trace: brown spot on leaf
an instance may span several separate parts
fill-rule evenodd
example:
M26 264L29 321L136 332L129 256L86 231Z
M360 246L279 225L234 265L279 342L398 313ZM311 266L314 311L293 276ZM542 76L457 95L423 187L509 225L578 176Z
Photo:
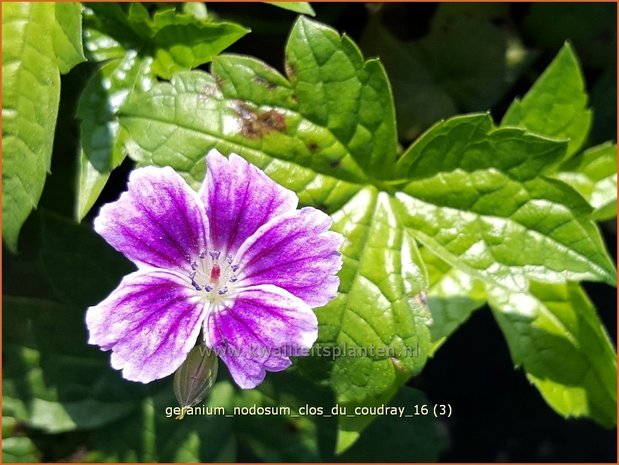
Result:
M269 133L274 132L283 132L287 128L284 114L276 110L261 111L254 109L244 102L240 101L236 101L235 106L235 110L239 118L241 125L241 131L243 135L248 138L260 138Z
M290 62L286 56L285 63L285 72L288 78L293 78L296 74L296 70L297 72L295 65L291 63Z
M222 78L218 75L215 74L213 75L215 80L216 85L219 90L222 90L223 88L222 86L223 82Z
M291 102L296 105L297 103L298 105L298 96L297 98L296 94L292 94L290 100L291 98Z
M310 152L315 153L319 148L318 144L316 142L312 141L306 145Z
M405 373L408 371L406 367L403 362L398 359L394 357L390 357L390 360L396 371L401 373Z
M208 99L214 95L215 94L215 90L210 86L205 86L200 92L198 98L199 100L203 101Z
M328 163L331 168L336 168L340 166L340 160L334 160Z
M267 90L273 90L277 88L277 85L265 79L260 76L254 76L254 81L259 85L263 86L267 88Z

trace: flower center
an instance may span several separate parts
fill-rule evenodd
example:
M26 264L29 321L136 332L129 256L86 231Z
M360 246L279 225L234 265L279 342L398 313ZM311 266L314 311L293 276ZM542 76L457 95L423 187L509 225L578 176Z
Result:
M240 266L233 263L233 259L232 255L223 256L219 251L214 250L209 252L205 251L201 252L198 260L193 261L191 265L192 270L189 276L191 283L196 290L204 293L204 299L215 303L219 302L227 296L230 292L231 284L235 283L238 279L236 272Z

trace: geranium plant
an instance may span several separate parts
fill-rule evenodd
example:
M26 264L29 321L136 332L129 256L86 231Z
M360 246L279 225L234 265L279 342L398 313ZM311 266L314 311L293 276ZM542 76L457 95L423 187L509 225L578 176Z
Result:
M455 50L465 38L497 32L485 14L442 4L434 14L430 33L409 47L385 29L374 9L361 44L378 58L367 58L353 38L315 19L308 3L286 3L290 33L281 48L281 70L257 57L224 52L251 30L206 10L202 4L3 3L3 235L7 259L18 268L31 247L42 265L30 275L32 286L42 269L50 286L32 292L4 287L4 416L44 435L85 432L78 459L128 461L231 461L246 449L262 460L383 459L381 453L355 452L379 443L358 441L377 422L402 432L402 439L419 434L432 446L422 455L385 455L386 459L435 460L446 443L435 423L453 409L448 399L436 409L421 392L409 386L451 336L477 310L488 307L505 338L513 362L559 416L588 418L609 429L616 426L616 353L610 336L580 282L616 286L616 269L600 232L599 223L616 217L616 145L612 140L594 145L589 142L594 119L575 47L566 42L528 90L508 92L534 58L515 37L502 36L507 70L500 84L474 74L457 82L469 69L443 57L445 43ZM170 376L182 366L175 391L187 394L187 356L195 346L215 351L227 369L203 370L207 406L289 406L292 414L257 419L211 415L169 417L165 408L176 405ZM63 149L57 134L65 120L56 117L66 81L81 72L82 86L73 101L59 108L77 120L74 193L67 183L49 181L75 217L71 222L62 208L29 216L39 239L31 239L27 219L41 197L52 155ZM5 444L6 457L40 458L41 440L32 441L15 430ZM294 452L265 436L263 421L273 430L295 428ZM407 405L415 419L375 418L390 401ZM443 76L433 84L412 92L420 76ZM485 111L509 96L501 112ZM44 451L44 457L67 458L56 451ZM113 429L130 439L107 438ZM412 113L407 96L419 105ZM479 58L477 73L487 65Z

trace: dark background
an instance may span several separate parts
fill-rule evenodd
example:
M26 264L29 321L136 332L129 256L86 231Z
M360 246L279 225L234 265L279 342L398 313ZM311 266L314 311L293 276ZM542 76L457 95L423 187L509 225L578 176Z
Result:
M454 413L452 417L443 421L449 444L441 459L445 461L473 461L550 462L559 461L616 462L616 430L606 430L587 420L565 420L550 409L522 372L514 369L505 341L488 308L481 308L454 333L410 385L423 390L433 403L451 403ZM490 106L479 107L476 111L490 110L495 120L499 120L515 96L523 95L556 54L566 39L571 41L581 61L594 112L594 122L588 146L616 138L616 4L583 3L534 5L519 3L508 5L508 15L489 19L495 28L508 30L519 37L525 47L536 53L528 67L500 98ZM61 102L53 158L52 175L48 177L40 208L71 216L75 196L67 186L74 186L76 144L79 132L74 116L77 99L92 70L90 64L82 64L63 77ZM313 3L317 19L349 35L359 43L372 14L400 40L412 42L423 38L429 33L437 4L328 4ZM260 4L208 4L208 11L250 27L253 32L226 51L256 56L282 71L282 51L295 14ZM36 246L37 216L35 212L25 225L20 242L20 257L9 260L10 254L4 250L3 271L3 293L46 295L50 290L38 279ZM586 282L585 286L616 346L617 308L615 288ZM127 160L113 173L108 185L86 221L90 221L100 205L115 199L124 187L132 162ZM607 245L616 261L616 226L614 221L601 225Z

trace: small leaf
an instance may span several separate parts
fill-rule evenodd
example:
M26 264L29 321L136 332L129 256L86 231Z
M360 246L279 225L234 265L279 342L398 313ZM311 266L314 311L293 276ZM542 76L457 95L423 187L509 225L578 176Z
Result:
M41 462L41 455L36 446L29 437L21 435L17 432L15 427L17 423L15 418L3 416L2 419L2 462L5 463Z
M249 32L250 30L234 23L226 22L217 22L206 19L199 19L192 15L167 10L155 13L153 20L153 33L148 47L152 47L153 65L153 72L167 80L176 72L183 70L192 69L209 62L217 55Z
M581 153L564 163L553 176L571 186L581 194L589 203L595 209L592 214L592 218L599 220L607 220L616 217L617 213L617 144L606 143L589 149Z
M311 16L315 16L315 13L309 2L265 2L265 3L284 9L298 13L307 15Z
M516 99L508 109L501 123L502 126L517 126L547 137L569 140L566 157L570 157L580 149L585 141L590 129L592 117L591 111L587 108L588 98L581 70L576 57L570 45L566 43L557 56L535 83L522 100Z
M102 4L98 3L87 3L84 7L83 17L84 21L84 46L89 61L103 61L122 57L128 49L139 49L142 45L142 39L134 30L121 4L117 3Z
M203 20L208 18L208 12L205 4L198 2L186 2L182 4L182 12L189 15L193 16L197 19Z
M2 142L3 162L2 176L3 184L3 238L11 251L16 252L19 231L32 210L38 203L49 170L60 94L60 72L66 72L74 65L84 59L81 53L80 22L80 4L28 3L2 3L2 73L3 105L2 112L3 134Z
M531 282L529 293L514 293L498 287L489 288L489 301L499 325L505 335L514 363L524 369L528 378L539 390L549 405L564 417L588 417L609 428L616 425L617 371L616 355L611 342L591 303L581 288L576 283L556 284L546 284Z
M78 170L78 197L75 212L75 217L79 222L83 219L93 206L99 197L105 186L112 172L106 171L101 172L94 167L82 149L81 149Z

